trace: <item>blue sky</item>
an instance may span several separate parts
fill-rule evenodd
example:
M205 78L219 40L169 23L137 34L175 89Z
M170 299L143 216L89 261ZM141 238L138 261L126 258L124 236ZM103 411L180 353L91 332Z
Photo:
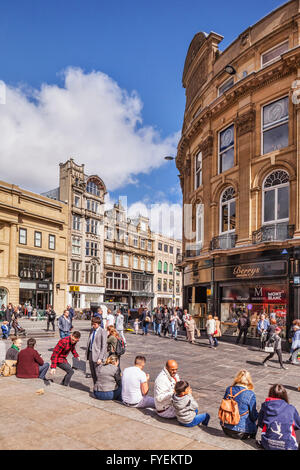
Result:
M0 78L10 87L24 86L39 90L42 84L64 86L64 79L61 72L69 67L79 67L86 74L96 71L104 73L117 83L121 90L127 90L129 96L135 89L143 106L140 112L144 126L151 126L164 140L181 129L185 103L185 96L181 81L183 66L187 50L194 35L200 31L214 31L225 36L219 48L224 49L245 29L282 4L284 2L267 0L263 2L255 0L246 5L234 0L226 2L217 0L213 2L186 0L139 0L116 0L112 2L97 0L2 0L0 17L1 71ZM112 198L127 194L129 205L136 201L166 201L176 203L182 201L175 162L165 162L161 154L161 167L157 162L154 170L148 167L145 173L131 171L131 185L123 181L118 188L113 185ZM101 160L93 172L101 175ZM30 181L16 181L23 186L30 187ZM58 164L54 155L53 165ZM32 189L41 190L33 185ZM6 156L2 153L1 160ZM43 190L48 188L43 184Z

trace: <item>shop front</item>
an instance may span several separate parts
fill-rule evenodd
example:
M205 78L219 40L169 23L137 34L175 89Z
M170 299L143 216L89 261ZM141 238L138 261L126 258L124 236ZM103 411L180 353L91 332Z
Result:
M24 304L30 302L31 305L38 310L45 310L48 304L53 305L53 269L54 263L53 259L22 254L19 254L19 275L20 279L19 294L19 303Z
M73 308L78 309L89 309L93 311L96 311L100 304L103 302L105 289L102 287L94 286L74 285L70 285L69 288L69 303Z
M254 338L258 338L257 329L257 325L261 314L265 314L267 320L276 319L277 323L282 329L282 337L286 338L286 332L288 323L289 299L288 262L285 260L270 260L253 263L242 263L216 267L214 272L215 282L214 287L217 294L217 308L220 317L222 334L226 336L236 336L238 333L238 320L241 315L246 312L249 317L251 325L248 331L248 336Z

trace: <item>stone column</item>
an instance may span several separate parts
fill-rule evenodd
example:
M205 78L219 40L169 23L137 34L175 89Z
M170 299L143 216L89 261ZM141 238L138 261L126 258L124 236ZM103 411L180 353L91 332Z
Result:
M17 224L11 222L10 226L9 247L9 264L8 269L9 277L18 277L18 268L17 249L16 251L17 245Z

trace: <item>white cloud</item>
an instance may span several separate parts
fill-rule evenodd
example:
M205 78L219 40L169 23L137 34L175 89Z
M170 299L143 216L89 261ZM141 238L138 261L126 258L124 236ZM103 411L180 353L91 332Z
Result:
M87 174L98 174L104 181L109 190L114 190L134 181L134 176L141 172L148 172L162 165L164 155L175 154L179 132L164 139L153 126L144 126L142 119L142 102L136 92L129 93L121 88L108 76L100 72L85 73L80 69L68 68L64 74L64 86L43 84L40 90L34 90L24 87L14 88L6 86L6 104L0 105L0 123L1 135L0 144L1 178L40 193L58 185L58 163L64 162L72 156L77 163L84 163Z

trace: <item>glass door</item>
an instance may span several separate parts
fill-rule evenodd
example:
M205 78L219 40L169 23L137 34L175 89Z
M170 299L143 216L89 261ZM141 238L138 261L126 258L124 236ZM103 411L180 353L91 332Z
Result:
M47 306L49 303L49 292L41 291L36 291L36 306L37 310L42 310L42 311L46 310Z

